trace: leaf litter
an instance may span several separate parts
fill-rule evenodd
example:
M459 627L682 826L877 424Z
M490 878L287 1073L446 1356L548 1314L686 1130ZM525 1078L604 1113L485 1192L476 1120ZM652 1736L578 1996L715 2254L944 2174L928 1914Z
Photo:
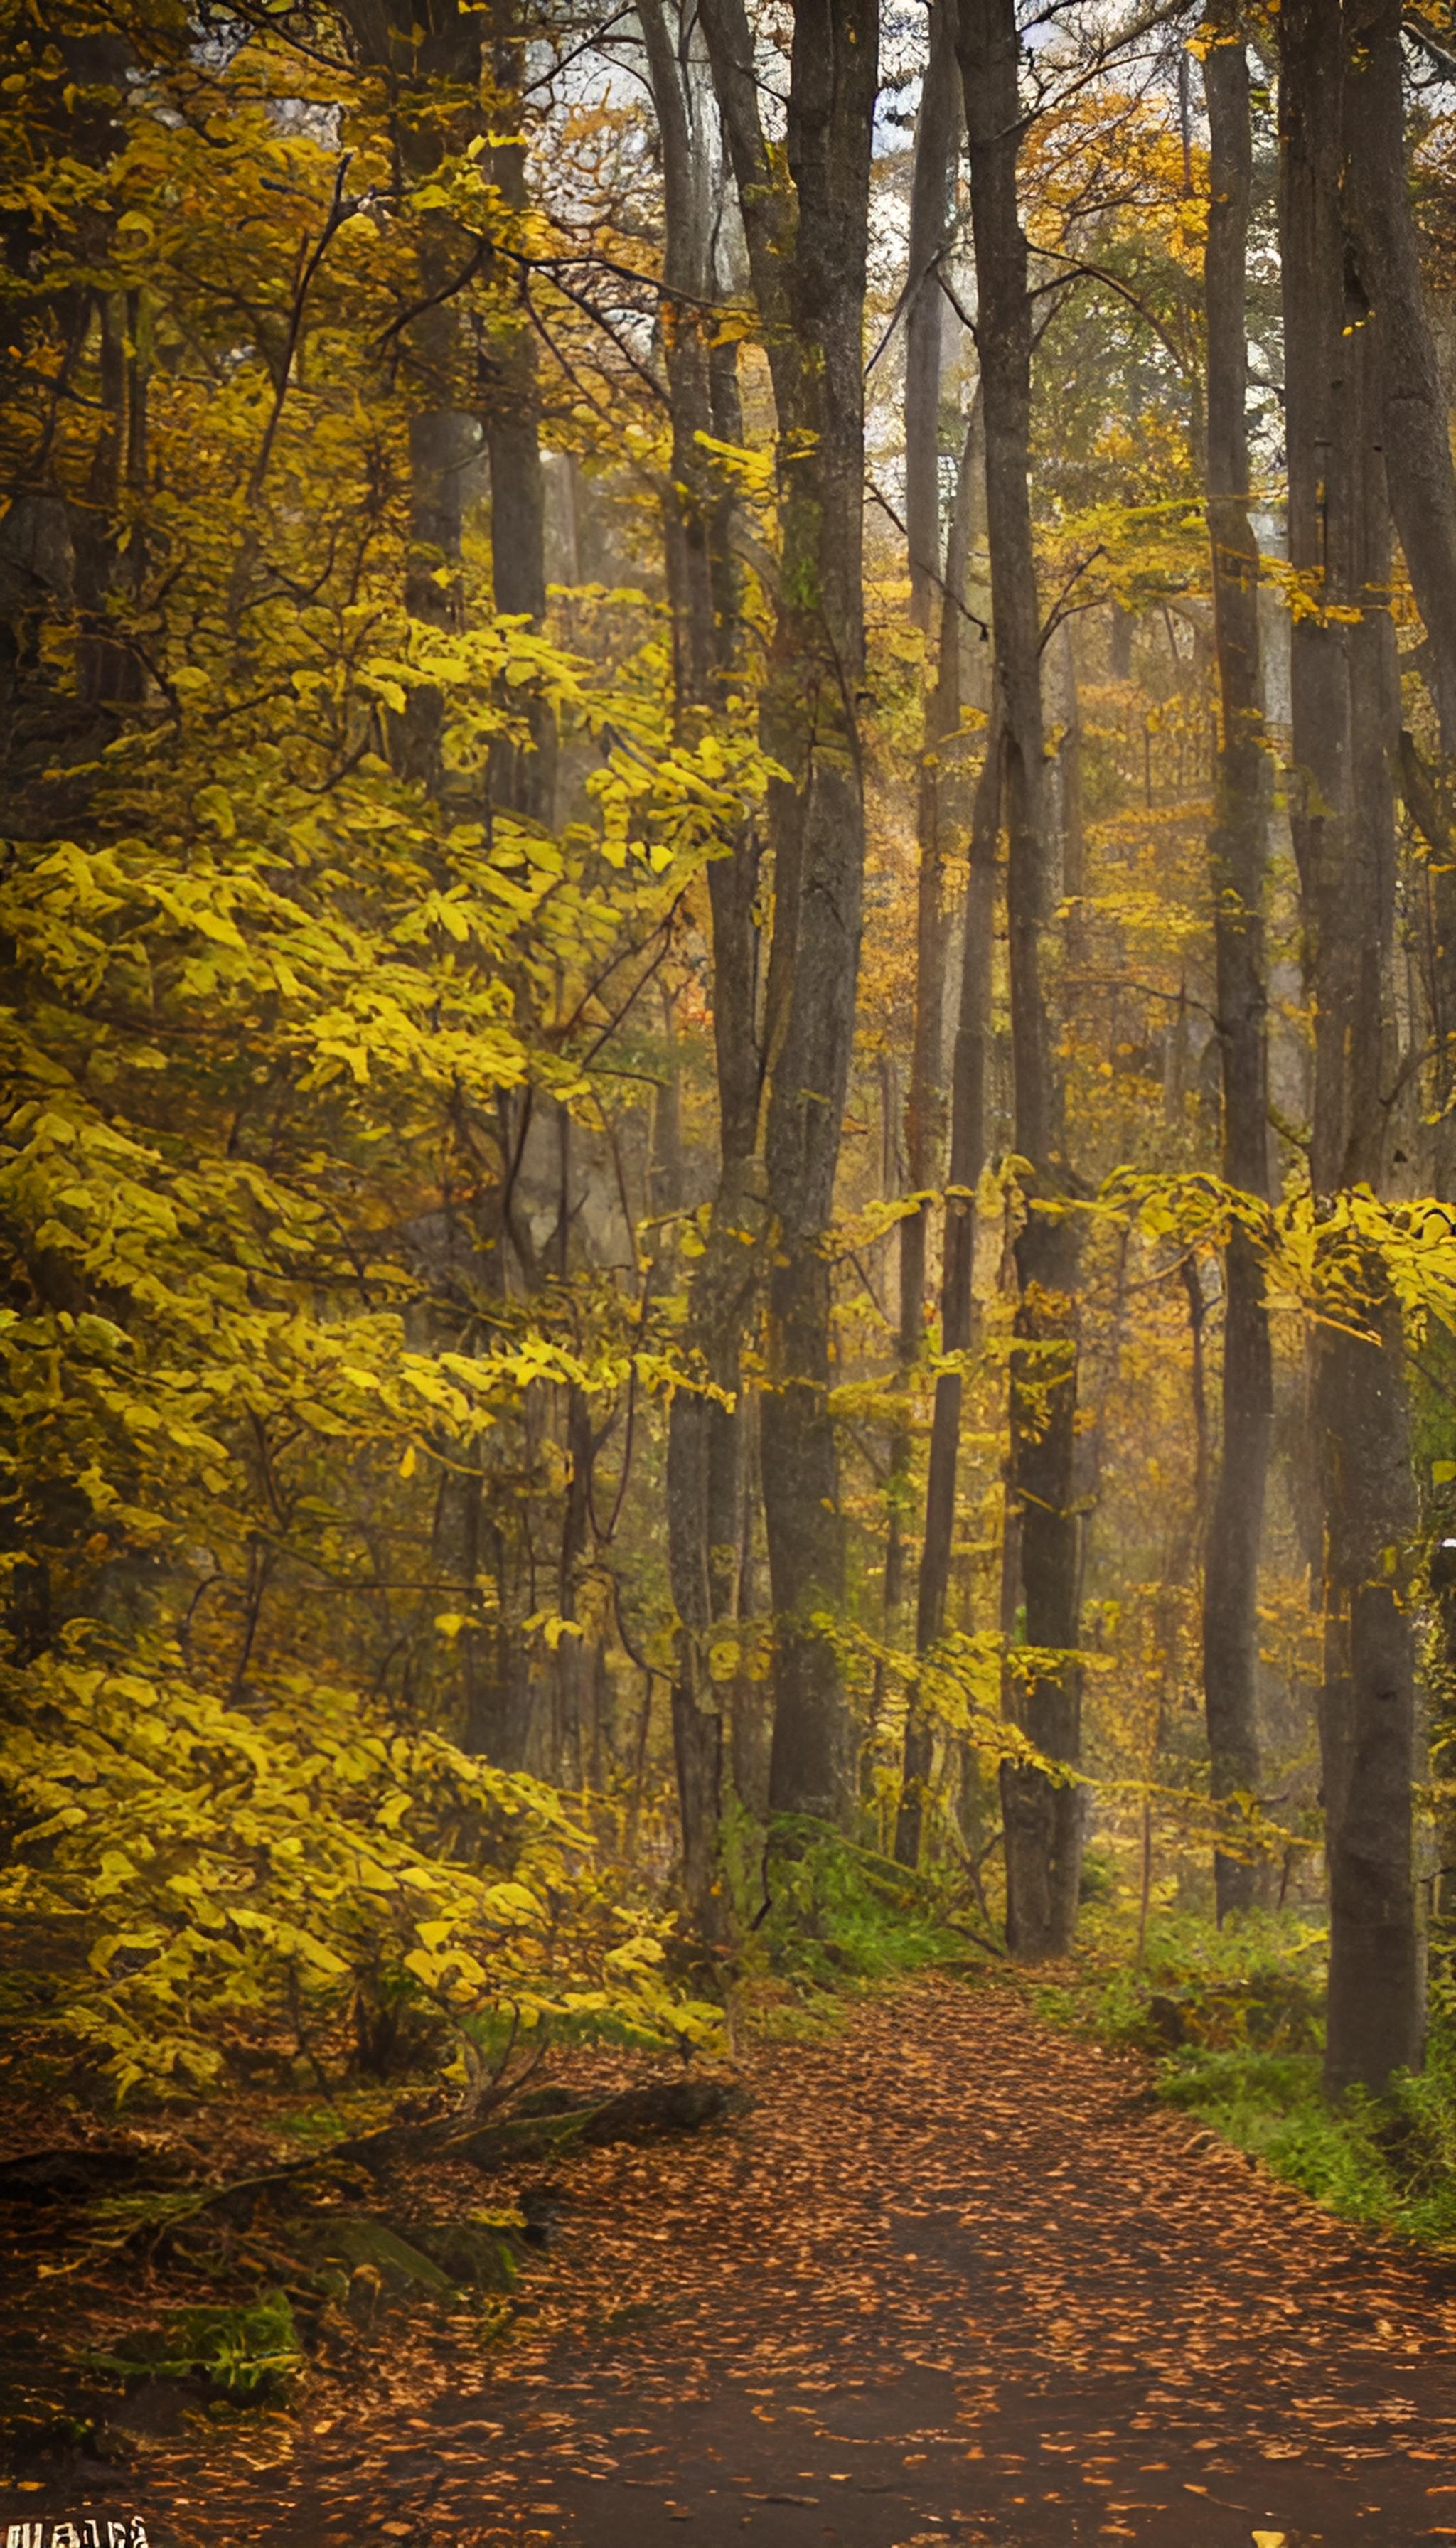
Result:
M291 2412L182 2423L136 2442L128 2465L81 2464L0 2503L2 2517L73 2510L78 2483L142 2514L164 2548L346 2548L376 2538L461 2548L649 2548L656 2538L852 2548L1061 2548L1120 2539L1178 2548L1394 2548L1456 2537L1456 2275L1448 2265L1358 2234L1174 2116L1148 2112L1137 2062L1049 2031L1015 1991L935 1977L863 2002L837 2041L753 2048L742 2057L751 2110L691 2140L589 2148L551 2172L560 2225L549 2258L525 2280L508 2332L484 2343L480 2312L418 2309L337 2331Z

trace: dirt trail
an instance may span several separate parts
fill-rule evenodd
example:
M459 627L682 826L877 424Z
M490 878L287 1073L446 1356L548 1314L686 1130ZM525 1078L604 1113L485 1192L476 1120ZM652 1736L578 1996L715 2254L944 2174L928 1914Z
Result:
M750 2117L695 2143L599 2152L574 2169L540 2335L496 2358L411 2339L323 2416L225 2464L168 2447L145 2480L107 2490L146 2516L151 2538L227 2548L322 2548L374 2539L464 2548L651 2548L670 2541L857 2548L1053 2548L1118 2539L1177 2548L1246 2548L1259 2530L1333 2548L1456 2539L1456 2273L1360 2239L1167 2114L1145 2114L1136 2068L1046 2030L1013 1992L936 1980L863 2009L846 2041L761 2055Z

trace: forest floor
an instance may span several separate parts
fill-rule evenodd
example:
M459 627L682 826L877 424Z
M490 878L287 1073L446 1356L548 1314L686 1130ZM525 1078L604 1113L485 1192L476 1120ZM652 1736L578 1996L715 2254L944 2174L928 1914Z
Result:
M758 2048L744 2059L752 2109L690 2139L588 2151L552 2173L562 2226L508 2341L487 2351L458 2319L423 2312L377 2322L344 2358L312 2372L294 2414L173 2418L119 2465L86 2459L0 2498L0 2522L142 2516L151 2548L321 2548L387 2540L408 2548L654 2548L659 2540L848 2548L1057 2548L1112 2539L1186 2548L1245 2548L1260 2535L1334 2548L1456 2539L1456 2266L1358 2235L1149 2098L1144 2066L1047 2029L1014 1988L935 1976L861 2002L838 2040Z

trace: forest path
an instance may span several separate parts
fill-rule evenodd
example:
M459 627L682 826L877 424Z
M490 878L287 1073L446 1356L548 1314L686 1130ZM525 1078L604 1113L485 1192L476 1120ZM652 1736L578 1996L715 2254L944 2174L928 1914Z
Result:
M754 2112L700 2140L598 2151L574 2168L540 2334L497 2359L424 2350L422 2332L266 2474L193 2468L142 2506L179 2537L230 2548L319 2548L341 2541L639 2548L689 2538L706 2548L902 2548L933 2541L977 2548L1055 2548L1118 2539L1187 2548L1246 2548L1259 2530L1333 2548L1456 2538L1456 2273L1357 2236L1166 2111L1148 2114L1137 2066L1048 2030L1011 1987L971 1988L939 1976L864 2006L841 2042L772 2048L754 2058Z

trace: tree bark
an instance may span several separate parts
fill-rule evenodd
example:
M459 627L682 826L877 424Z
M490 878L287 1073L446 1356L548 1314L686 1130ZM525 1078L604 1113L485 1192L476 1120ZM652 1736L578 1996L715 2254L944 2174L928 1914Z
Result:
M942 1352L966 1355L972 1343L975 1197L986 1158L986 1104L989 1069L997 843L1002 796L1003 751L999 719L993 718L974 804L968 871L961 983L954 1067L951 1154L946 1212L942 1301ZM923 1657L943 1636L955 1530L963 1375L958 1367L938 1374L933 1410L922 1556L917 1591L916 1649ZM934 1752L934 1729L917 1684L909 1693L894 1851L899 1864L917 1866Z
M1071 1768L1080 1751L1080 1675L1076 1663L1081 1530L1074 1492L1077 1366L1076 1228L1066 1210L1062 1084L1041 956L1050 922L1055 858L1047 810L1041 675L1041 633L1029 489L1032 328L1027 246L1018 205L1018 165L1024 123L1019 88L1020 43L1015 0L959 0L958 49L965 94L986 446L987 501L996 677L1004 731L1009 847L1008 899L1016 1148L1025 1165L1027 1215L1015 1245L1019 1293L1011 1381L1011 1487L1017 1512L1026 1645L1041 1652L1010 1682L1017 1718L1041 1753ZM1082 1797L1075 1782L1009 1764L1003 1774L1009 1945L1034 1959L1065 1952L1073 1936L1080 1879Z
M931 0L927 54L912 170L905 308L905 503L912 620L928 636L934 623L937 575L940 562L940 411L945 310L938 269L948 243L961 115L956 57L956 0Z
M685 1899L698 1936L719 1940L730 1926L719 1862L728 1689L708 1667L711 1630L737 1610L743 1498L741 1339L760 1265L753 1241L762 1213L753 1175L762 1076L757 1010L757 839L746 827L709 865L714 1046L718 1093L719 1174L706 1245L691 1277L685 1337L711 1384L733 1403L680 1388L668 1414L669 1576L680 1624L673 1687L673 1719ZM728 503L715 482L703 438L735 439L735 374L714 361L709 306L715 294L709 140L701 120L706 99L692 75L691 36L671 29L662 0L644 0L639 14L659 128L665 190L664 349L673 426L672 483L665 500L665 542L674 634L675 718L679 734L690 739L711 713L716 691L736 653L737 592L728 544Z
M938 1182L946 1128L942 1072L947 938L944 900L947 836L952 830L958 766L946 749L958 731L963 702L961 622L973 524L982 508L983 475L977 403L963 439L941 596L937 680L927 698L917 803L917 942L912 1058L905 1126L908 1181L913 1195L923 1195ZM898 1378L906 1388L923 1343L929 1203L922 1202L900 1222ZM891 1496L884 1584L885 1637L894 1634L905 1597L904 1502L912 1454L912 1434L907 1409L896 1424L890 1447ZM906 1801L922 1787L928 1765L917 1768L925 1738L913 1698L907 1720L896 1849L920 1847L920 1807Z
M465 348L461 304L447 289L461 262L461 233L446 214L417 214L419 307L402 338L412 397L408 431L410 486L404 603L411 619L440 630L458 626L462 608L460 582L464 471L475 446L475 422L464 404ZM344 0L344 15L359 52L387 83L392 134L407 188L425 180L443 155L478 131L482 39L480 18L449 0L440 0L421 27L401 0ZM443 696L437 687L415 685L394 726L393 751L402 774L438 794L442 781Z
M845 1592L845 1543L829 1387L831 1285L826 1248L852 1045L862 918L864 820L859 714L864 656L863 593L863 335L870 148L877 75L877 14L869 0L796 0L783 154L770 153L760 119L752 41L742 0L709 0L700 12L739 198L775 400L783 553L766 724L791 777L775 786L770 806L775 896L768 990L768 1100L765 1156L773 1250L768 1299L768 1388L762 1410L763 1470L772 1594L777 1627L771 1801L774 1810L845 1820L853 1795L849 1718L832 1637L819 1622L840 1615Z
M963 596L964 565L956 575L949 558L957 534L953 520L944 590L940 592L940 407L944 305L936 271L948 241L952 188L961 124L955 51L955 0L934 0L912 176L907 271L905 383L906 517L913 620L926 636L940 622L937 679L928 690L917 806L918 853L916 988L911 1070L905 1121L908 1182L913 1195L931 1186L944 1126L940 1072L945 981L944 875L938 748L959 721L958 646L945 624L951 593ZM919 1353L925 1290L927 1209L923 1206L900 1222L899 1362L907 1370ZM886 1611L897 1608L897 1597L886 1585ZM892 1532L892 1550L899 1554L898 1533ZM901 1466L902 1442L892 1463Z
M1269 1199L1266 985L1263 919L1267 803L1258 605L1259 555L1249 515L1245 296L1252 158L1247 59L1239 0L1221 0L1209 13L1204 77L1210 129L1210 208L1204 278L1208 332L1208 503L1221 716L1214 822L1209 843L1215 925L1218 1018L1223 1084L1223 1173L1228 1184L1265 1205ZM1221 1806L1257 1788L1258 1572L1272 1425L1272 1359L1260 1260L1249 1233L1236 1227L1227 1251L1222 1451L1207 1539L1202 1631L1204 1684L1213 1798ZM1217 1917L1252 1907L1256 1870L1250 1856L1215 1851Z
M1351 297L1339 192L1354 94L1344 92L1344 25L1323 0L1286 0L1280 17L1281 236L1285 315L1292 560L1324 607L1359 617L1300 616L1293 632L1294 825L1317 1023L1312 1186L1327 1221L1340 1189L1382 1182L1390 1042L1388 983L1394 901L1394 756L1399 732L1378 342L1358 288ZM1332 2092L1357 2082L1373 2090L1420 2056L1419 1961L1410 1862L1415 1661L1395 1559L1410 1516L1409 1435L1398 1316L1374 1251L1345 1248L1346 1266L1365 1283L1363 1335L1326 1327L1315 1348L1314 1406L1323 1505L1324 1682L1320 1705L1331 1936L1324 2077Z
M521 614L539 628L546 615L544 481L541 467L537 342L530 320L523 317L502 334L493 336L479 354L479 374L490 467L493 598L498 614ZM527 205L527 151L519 131L525 75L525 47L519 0L494 0L490 25L490 62L497 118L507 127L506 136L491 141L491 174L506 207L519 214ZM512 702L529 738L519 743L502 739L492 753L491 789L493 800L549 829L553 820L557 754L554 716L544 702L526 696Z
M1372 329L1391 505L1427 640L1427 681L1437 711L1443 752L1456 757L1456 478L1450 449L1449 412L1423 285L1410 194L1405 138L1401 0L1344 0L1346 110L1344 214Z

